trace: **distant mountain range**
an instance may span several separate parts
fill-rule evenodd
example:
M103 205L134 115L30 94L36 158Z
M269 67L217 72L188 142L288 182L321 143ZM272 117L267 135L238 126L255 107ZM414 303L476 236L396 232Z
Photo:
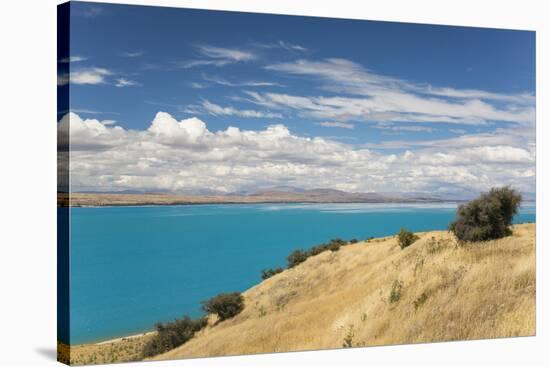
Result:
M278 187L270 189L257 191L248 195L252 197L258 196L261 197L271 197L286 198L290 201L336 202L347 203L355 202L360 203L393 202L440 202L444 200L439 197L423 195L417 195L390 193L354 193L333 189L322 189L324 188L306 190L287 187Z
M70 194L71 206L138 205L179 205L184 204L229 203L392 203L415 203L438 202L447 201L443 198L419 193L352 193L339 190L322 188L314 189L302 189L289 186L278 186L249 192L223 193L211 190L204 190L199 193L195 192L189 193L174 194L166 192L142 192L134 190L129 190L114 192L74 192ZM67 205L67 197L64 197L62 205Z

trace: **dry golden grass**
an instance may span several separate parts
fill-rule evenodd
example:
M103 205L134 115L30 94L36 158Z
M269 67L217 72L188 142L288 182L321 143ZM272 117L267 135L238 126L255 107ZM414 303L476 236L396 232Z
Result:
M237 317L214 325L212 316L208 326L187 343L154 359L165 359L337 348L347 345L362 346L535 335L535 224L514 225L512 236L494 241L459 246L447 231L419 233L420 239L402 251L393 237L373 240L343 247L336 253L328 251L309 259L295 268L280 273L245 292L246 307Z
M142 351L145 344L153 335L153 333L147 333L139 336L135 336L94 344L89 344L75 345L70 347L63 343L58 342L58 361L66 364L77 365L102 364L120 362L139 361L142 357Z

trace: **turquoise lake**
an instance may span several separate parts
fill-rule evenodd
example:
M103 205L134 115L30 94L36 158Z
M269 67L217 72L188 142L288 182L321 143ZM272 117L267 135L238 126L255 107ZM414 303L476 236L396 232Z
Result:
M286 265L286 257L294 249L310 247L337 237L347 240L392 235L402 227L415 231L446 229L455 216L456 204L452 203L432 204L264 204L242 205L198 205L131 207L71 208L71 282L70 286L71 320L70 340L72 344L92 342L148 331L159 321L169 321L186 313L193 317L201 315L200 302L222 292L243 291L261 281L260 273L263 268ZM524 203L514 222L535 222L535 203Z

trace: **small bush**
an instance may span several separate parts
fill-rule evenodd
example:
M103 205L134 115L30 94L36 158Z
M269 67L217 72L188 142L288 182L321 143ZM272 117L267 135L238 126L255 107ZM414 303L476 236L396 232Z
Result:
M281 273L284 269L280 267L276 267L278 268L270 268L262 270L261 276L263 280L265 280L279 273Z
M403 228L402 227L400 231L398 234L398 238L399 246L403 249L411 245L417 240L420 238L412 232L409 231Z
M392 287L389 298L389 303L391 304L395 303L399 301L401 297L402 287L403 289L403 284L401 281L395 280L392 285Z
M151 357L165 352L175 348L183 344L192 338L196 332L200 330L206 326L207 322L206 318L201 318L196 320L190 319L187 315L182 319L176 319L175 321L166 323L156 323L155 328L158 333L144 345L142 353L144 358Z
M351 323L348 327L348 329L343 341L342 347L345 348L351 348L355 345L353 345L353 341L355 334L354 329L354 325L352 324Z
M413 303L416 311L419 308L425 303L428 298L427 294L425 293L422 293Z
M360 242L355 238L351 239L349 242L350 244L354 244Z
M233 317L240 313L244 308L244 299L240 292L233 292L231 293L223 293L216 296L206 301L202 301L202 308L205 312L214 314L218 315L220 321L222 321Z
M472 242L475 241L483 241L505 237L511 234L510 226L512 222L513 216L517 213L522 199L521 195L511 188L507 186L500 188L492 188L488 193L484 193L478 198L460 206L457 211L457 219L450 224L449 228L460 241Z

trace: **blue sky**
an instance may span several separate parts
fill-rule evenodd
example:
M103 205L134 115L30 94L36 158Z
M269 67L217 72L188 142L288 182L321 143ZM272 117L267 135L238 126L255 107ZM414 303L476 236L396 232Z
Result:
M528 192L534 191L535 63L535 32L304 17L72 2L70 60L61 60L61 65L70 64L70 74L58 77L59 88L70 88L71 110L86 127L86 121L98 121L108 132L124 131L126 140L133 133L150 131L159 111L165 112L185 129L187 120L194 118L204 123L207 134L222 134L231 126L244 133L265 132L274 126L284 127L290 136L301 141L323 139L334 147L323 164L289 156L287 163L295 165L286 178L265 179L267 171L257 177L244 177L248 171L230 171L241 184L223 185L207 179L192 185L172 177L163 188L172 191L196 190L200 187L223 191L288 183L305 187L315 186L315 181L299 180L298 164L307 164L310 169L329 166L339 148L349 154L372 154L357 161L372 163L373 156L393 166L392 157L405 157L408 153L447 157L422 167L422 171L451 164L448 171L467 168L453 175L464 175L464 181L447 180L390 185L392 190L433 191L463 193L483 190L487 186L500 183L515 185ZM131 179L115 182L113 166L107 180L101 186L83 178L82 188L149 188L160 183L130 184ZM352 191L378 191L388 185L365 185L360 183L367 175L353 184L320 179L318 183ZM470 147L487 156L486 167L458 161L450 155L462 156L457 149ZM261 164L281 164L280 155L270 155ZM203 148L213 152L221 148L211 141ZM505 176L506 169L516 172ZM253 156L262 156L255 150Z

